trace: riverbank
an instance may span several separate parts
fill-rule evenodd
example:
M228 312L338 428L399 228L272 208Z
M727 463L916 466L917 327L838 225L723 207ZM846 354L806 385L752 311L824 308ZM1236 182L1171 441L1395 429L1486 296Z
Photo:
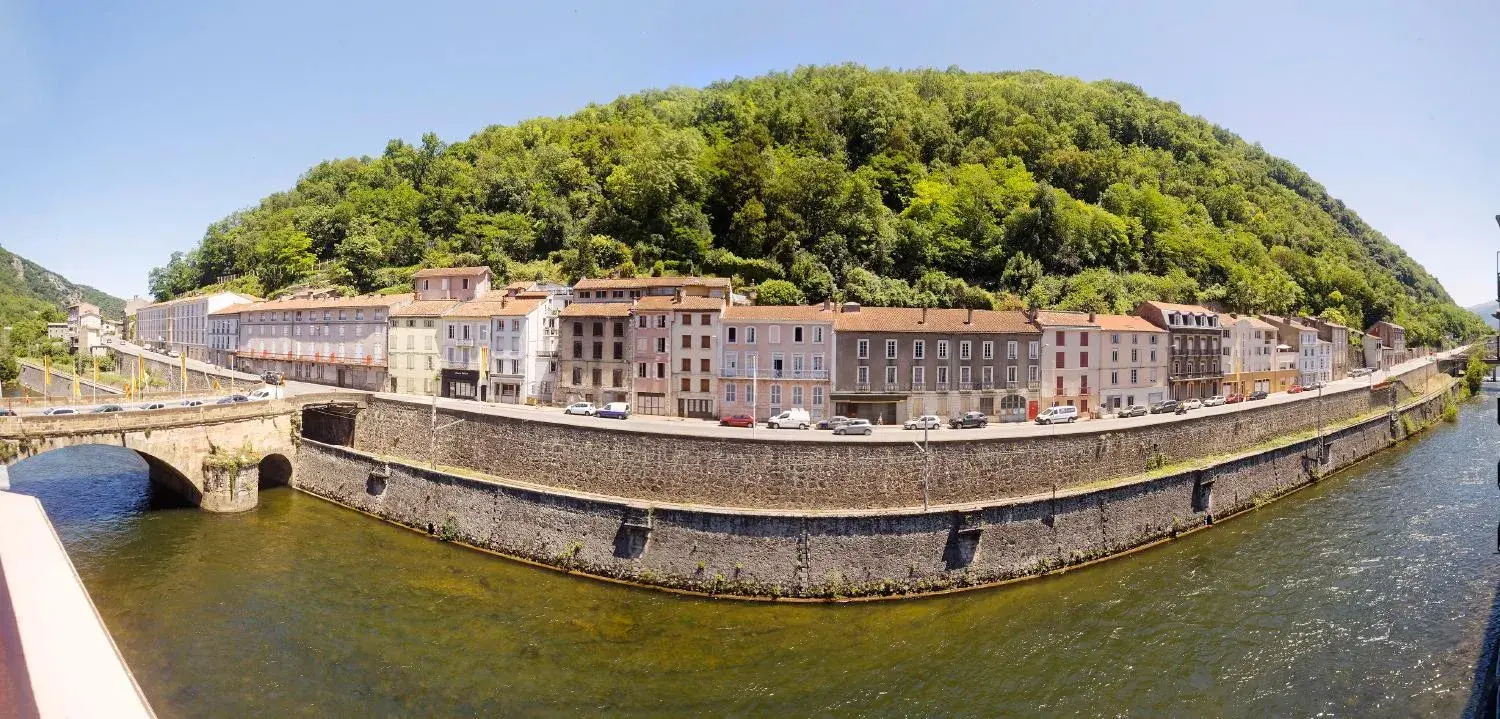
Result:
M1003 498L912 507L821 508L741 507L627 498L499 477L471 469L434 471L391 455L305 440L299 450L296 488L445 540L570 572L670 590L749 599L834 600L915 596L987 586L1064 571L1166 541L1252 509L1359 462L1411 436L1438 419L1457 385L1441 375L1429 378L1442 387L1401 404L1394 412L1376 414L1368 408L1310 438L1300 426L1225 457L1204 455L1151 467L1143 473ZM505 444L488 444L488 451L505 454Z

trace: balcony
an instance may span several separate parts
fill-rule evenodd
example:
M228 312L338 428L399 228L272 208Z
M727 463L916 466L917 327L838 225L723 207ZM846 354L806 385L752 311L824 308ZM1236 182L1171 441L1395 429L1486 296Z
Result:
M960 382L958 385L958 391L970 391L975 389L975 383L971 382Z
M884 392L899 392L901 388L899 383L886 383L884 386Z
M741 368L721 368L720 377L732 378L781 379L804 380L827 380L830 376L828 370L788 370Z
M934 386L934 391L939 392L946 392L950 391L950 383L946 382L937 382Z
M855 392L871 392L871 385L867 382L863 383L855 383Z
M910 385L910 391L917 392L922 392L926 391L926 385L925 381L923 382L912 382Z

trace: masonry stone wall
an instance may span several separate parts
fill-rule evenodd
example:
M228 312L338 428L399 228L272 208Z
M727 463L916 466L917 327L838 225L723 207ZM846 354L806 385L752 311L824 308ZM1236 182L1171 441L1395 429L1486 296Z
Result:
M654 586L749 597L824 598L903 595L977 586L1045 573L1116 554L1193 530L1315 481L1383 449L1406 435L1406 423L1383 414L1331 432L1322 440L1315 438L1194 469L1117 486L942 507L864 512L755 510L656 503L450 475L352 449L303 440L298 451L294 487L436 536L555 567ZM1448 396L1438 392L1401 413L1417 424L1436 420Z
M581 492L651 501L768 509L866 509L922 506L924 476L929 504L953 504L1028 496L1142 474L1156 467L1243 451L1278 437L1309 431L1391 407L1393 395L1402 401L1422 389L1436 368L1425 366L1404 375L1403 382L1383 389L1356 388L1326 395L1318 411L1317 400L1249 406L1238 412L1194 416L1180 421L1146 425L1116 419L1089 423L1098 429L1041 436L975 439L961 431L938 432L932 442L930 464L913 447L909 437L798 440L795 433L764 433L760 439L695 437L643 425L608 428L580 425L543 416L527 420L440 408L437 424L447 426L439 435L435 453L438 465L469 468L514 481ZM425 461L429 456L430 405L417 400L373 398L356 423L354 448L378 454Z

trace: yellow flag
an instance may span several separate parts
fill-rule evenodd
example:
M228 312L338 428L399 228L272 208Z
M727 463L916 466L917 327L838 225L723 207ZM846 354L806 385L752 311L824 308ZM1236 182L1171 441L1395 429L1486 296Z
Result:
M188 386L186 362L186 354L179 355L180 364L181 384L182 391L186 391Z
M76 369L73 375L72 391L74 400L81 399L81 384L80 377Z
M44 356L44 397L48 395L50 389L51 367L50 356Z
M99 365L98 358L96 355L93 359L93 382L97 385L99 381Z

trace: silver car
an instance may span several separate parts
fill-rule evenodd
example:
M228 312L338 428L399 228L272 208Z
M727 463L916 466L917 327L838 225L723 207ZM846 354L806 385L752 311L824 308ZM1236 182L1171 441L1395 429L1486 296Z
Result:
M869 421L865 419L851 419L846 423L834 429L832 434L839 435L871 435L873 431L873 427Z

